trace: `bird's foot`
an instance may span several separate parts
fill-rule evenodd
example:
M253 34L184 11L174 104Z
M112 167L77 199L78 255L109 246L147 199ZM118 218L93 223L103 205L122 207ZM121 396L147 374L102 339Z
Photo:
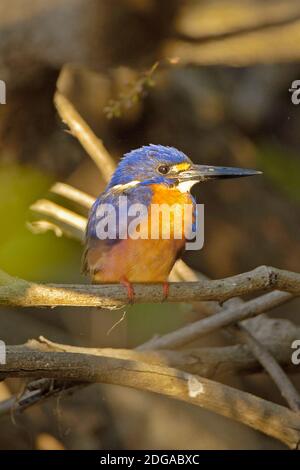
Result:
M164 282L163 283L163 302L167 301L169 294L169 283L170 282L166 281Z
M130 281L128 281L128 279L124 277L124 278L121 279L120 282L126 289L129 303L132 304L134 303L134 290L132 285Z

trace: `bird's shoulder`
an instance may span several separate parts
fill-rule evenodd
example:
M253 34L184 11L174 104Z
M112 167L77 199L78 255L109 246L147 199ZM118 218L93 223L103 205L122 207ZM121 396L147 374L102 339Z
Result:
M131 216L128 215L128 211L133 204L142 204L148 207L151 202L153 194L150 186L117 185L111 188L109 188L98 197L91 208L86 229L86 242L92 239L97 239L97 225L104 216L105 215L108 225L112 227L115 225L119 228L119 220L130 220ZM116 238L116 239L107 240L106 243L110 244L118 241L118 232Z

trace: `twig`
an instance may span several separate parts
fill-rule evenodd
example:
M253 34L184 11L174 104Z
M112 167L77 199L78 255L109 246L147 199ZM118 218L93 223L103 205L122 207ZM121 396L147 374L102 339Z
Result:
M66 235L71 236L83 242L86 224L86 218L75 213L51 201L46 200L42 199L37 201L29 207L31 210L44 216L49 217L51 222L55 222L59 227Z
M65 183L57 182L49 189L53 193L59 195L70 200L79 204L88 209L91 207L95 199L91 196L84 192L77 189L72 186Z
M104 358L73 353L46 353L11 347L8 347L7 356L7 365L0 365L0 378L9 377L36 377L74 380L78 382L96 382L126 386L132 388L154 392L199 406L238 421L278 439L294 450L298 447L300 439L300 416L285 408L249 394L199 376L186 373L172 368L153 365L138 361L119 359L108 357Z
M237 27L234 29L222 32L213 32L209 34L205 35L196 36L183 33L179 32L174 34L173 39L184 41L189 43L204 44L217 41L224 41L224 39L239 37L245 35L269 29L275 28L292 24L300 20L300 14L296 13L286 17L287 18L278 18L280 19L273 18L267 19L267 21L260 23L247 25L243 27Z
M30 382L26 385L26 389L20 394L14 396L6 400L0 401L0 417L12 413L16 414L24 411L37 403L40 403L48 399L59 395L60 399L64 395L70 395L74 392L87 385L87 382L75 382L71 383L70 381L48 379L42 378Z
M63 231L58 225L46 220L39 220L37 221L28 222L27 221L26 226L33 234L41 234L53 231L57 238L58 237L62 237L63 235L67 235L66 229L63 233ZM72 238L71 233L70 236Z
M300 408L300 397L295 387L276 360L260 343L252 334L245 324L242 323L237 326L240 335L242 339L249 347L254 355L259 361L271 377L286 400L292 410L299 412Z
M54 98L54 102L58 112L63 122L67 124L73 136L77 138L81 144L100 170L106 180L109 180L115 168L115 163L101 141L92 131L76 110L69 100L63 95L57 91Z
M225 327L242 320L253 317L288 301L292 298L291 294L277 291L264 295L244 303L238 306L226 307L216 314L202 319L185 326L175 331L149 341L138 348L139 350L156 349L167 349L178 348L220 328Z

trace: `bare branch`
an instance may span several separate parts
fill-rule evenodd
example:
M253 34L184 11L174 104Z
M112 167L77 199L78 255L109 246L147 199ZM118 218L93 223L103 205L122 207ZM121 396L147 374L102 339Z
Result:
M239 322L231 328L231 332L235 333L234 335L249 347L253 355L264 368L272 379L291 408L295 411L299 411L300 395L287 375L277 362L276 357L272 356L272 354L264 345L267 338L263 338L264 344L261 343L253 334L247 325L249 322L245 321L243 322ZM200 273L196 273L183 263L179 261L177 271L177 278L194 281L195 279L207 279L207 277ZM219 312L220 308L219 304L215 302L207 302L206 311L210 315L215 312ZM244 301L239 298L233 298L225 305L229 305L232 307L244 305ZM157 338L147 343L155 347ZM264 324L269 321L267 318L262 318ZM202 328L206 326L204 321L204 325L202 322ZM280 343L280 347L282 350L282 346ZM289 346L292 342L290 340Z
M53 342L43 337L39 337L39 340L30 340L25 344L29 348L46 352L52 351L61 352L70 352L107 357L112 357L124 359L131 359L152 364L165 365L209 378L217 378L235 373L248 373L257 372L261 370L259 362L255 357L247 345L236 344L232 346L218 347L202 347L190 349L176 350L152 350L142 351L129 349L103 348L89 348L74 346ZM287 333L285 330L286 337L285 344L281 344L274 340L271 329L270 336L265 336L265 341L267 345L268 351L271 351L275 358L284 365L289 367L292 372L297 372L297 367L293 367L291 363L291 345L295 338L299 338L300 329L293 324ZM285 320L282 320L283 324L281 328L285 329Z
M205 300L216 300L223 301L234 296L252 293L278 286L282 289L291 290L293 294L286 292L273 292L247 302L243 305L230 308L225 308L215 317L206 318L200 321L205 323L205 334L213 329L222 327L258 314L290 300L294 294L300 295L298 284L299 274L279 270L262 266L251 271L224 279L189 283L178 282L170 283L168 302L187 302ZM129 302L126 290L119 284L84 285L58 284L38 284L15 278L10 278L10 282L0 287L0 304L27 307L64 306L118 308ZM164 300L163 290L161 284L134 284L135 298L135 303L143 303L148 302L159 303ZM186 326L184 338L188 338L187 331L191 334L191 339L196 337L200 334L195 332L195 324ZM186 344L181 333L176 335L177 340L172 336L176 333L169 333L177 345ZM276 272L276 282L272 277ZM166 348L164 341L160 347ZM201 331L204 331L204 326L201 326ZM293 285L292 280L296 280Z
M88 382L95 382L119 385L154 392L199 406L240 422L282 441L291 448L297 448L300 440L300 416L285 408L249 394L199 376L190 374L171 368L148 364L139 361L120 359L109 357L104 358L73 353L49 353L33 351L24 347L8 347L7 356L7 365L0 365L0 378L9 377L34 377L49 378Z
M26 223L26 227L34 234L42 234L51 231L58 237L62 237L63 235L67 235L66 230L64 233L63 231L59 226L49 221L45 220L37 220L39 221L28 222Z
M300 397L298 392L292 383L276 360L260 343L252 334L245 324L241 323L236 327L240 330L239 334L245 343L250 347L252 352L262 365L271 377L286 400L292 410L299 412L300 410Z
M49 218L51 223L56 225L65 235L75 238L80 241L84 241L84 236L86 224L86 218L75 213L51 201L42 199L37 201L29 207L33 211ZM31 224L35 228L36 221ZM47 226L42 226L45 230ZM38 222L39 226L41 226L39 220ZM50 229L52 227L48 227Z
M221 347L204 347L177 351L167 350L158 350L142 352L129 350L105 348L86 348L54 343L40 336L39 341L31 340L26 344L29 348L47 352L51 351L64 352L74 352L127 359L132 359L159 365L174 367L195 374L214 379L219 379L233 373L246 373L259 372L261 369L247 345L237 344L233 346ZM251 331L255 331L256 336L263 341L264 346L277 360L292 372L297 372L298 368L291 365L291 345L294 340L299 338L299 329L288 320L278 319L272 319L260 316L255 321L251 320ZM10 412L13 404L14 413L19 412L33 405L58 394L60 390L63 395L73 392L85 385L71 382L51 381L45 379L28 383L27 390L20 396L16 396L0 403L0 415Z
M61 196L79 204L88 209L91 207L95 199L91 196L86 193L81 191L77 189L72 186L65 183L57 182L50 189L51 192Z
M100 170L106 180L109 180L115 168L115 163L105 148L101 140L95 135L91 129L81 117L69 100L63 95L57 91L54 98L54 102L58 112L63 122L67 124L73 136L77 138L81 144Z
M253 317L288 301L292 298L291 294L283 292L276 291L261 296L237 306L225 307L219 312L209 317L204 318L165 335L151 340L138 348L139 350L156 349L167 349L178 348L220 328L225 327L242 320Z

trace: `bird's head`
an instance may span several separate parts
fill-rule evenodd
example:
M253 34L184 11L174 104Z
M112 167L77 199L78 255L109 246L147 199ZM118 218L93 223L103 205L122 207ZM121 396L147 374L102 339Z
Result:
M218 178L233 178L261 174L261 172L253 170L228 167L222 167L206 165L196 165L182 152L172 147L150 144L125 154L118 166L109 184L109 188L126 185L133 186L141 184L153 184L158 183L166 185L171 188L177 187L180 191L185 192L189 191L194 184Z

